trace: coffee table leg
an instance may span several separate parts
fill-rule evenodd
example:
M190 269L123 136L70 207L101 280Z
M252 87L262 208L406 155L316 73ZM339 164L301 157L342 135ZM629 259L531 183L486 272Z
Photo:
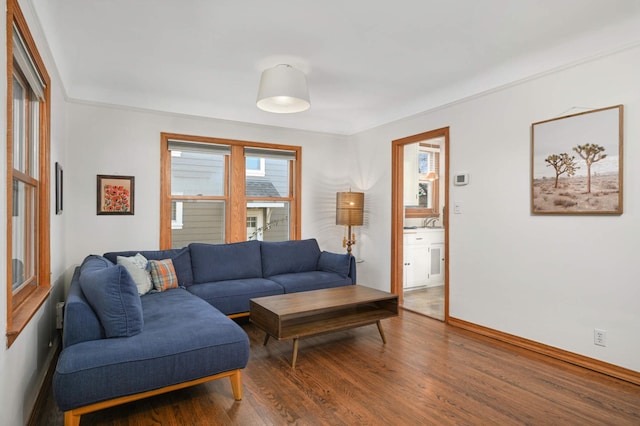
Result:
M270 336L267 332L266 334L265 337L263 344L265 346L266 346L269 340Z
M382 340L384 344L388 343L386 341L385 335L383 330L382 325L380 320L377 321L377 326Z
M299 338L294 338L293 343L293 347L292 364L292 368L295 368L295 366L297 358L298 350Z

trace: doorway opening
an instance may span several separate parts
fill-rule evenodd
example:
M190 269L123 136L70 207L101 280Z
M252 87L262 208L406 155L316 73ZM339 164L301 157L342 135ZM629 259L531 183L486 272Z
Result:
M399 294L400 304L403 308L443 321L448 321L448 220L449 142L449 128L447 127L392 141L392 292Z

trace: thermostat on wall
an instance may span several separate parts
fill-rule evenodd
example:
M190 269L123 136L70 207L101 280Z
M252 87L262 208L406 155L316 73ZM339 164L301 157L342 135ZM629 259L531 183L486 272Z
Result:
M454 185L460 186L469 184L469 174L467 173L461 173L463 174L458 174L454 175Z

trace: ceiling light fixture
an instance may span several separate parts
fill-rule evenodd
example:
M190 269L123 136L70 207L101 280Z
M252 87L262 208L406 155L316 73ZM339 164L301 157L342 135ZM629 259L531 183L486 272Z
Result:
M432 171L428 173L426 177L426 180L430 181L434 181L438 179L438 175L433 171Z
M306 77L304 73L297 69L287 64L281 64L263 71L261 77L257 100L257 107L265 111L276 113L293 113L305 111L310 107L310 102Z

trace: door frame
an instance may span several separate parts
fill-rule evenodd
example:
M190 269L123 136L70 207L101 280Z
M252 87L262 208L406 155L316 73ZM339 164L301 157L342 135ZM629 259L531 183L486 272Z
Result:
M444 322L449 323L449 230L450 226L449 213L449 200L450 150L449 127L441 128L410 136L392 141L392 182L391 243L391 292L399 296L399 302L402 307L403 301L403 223L404 200L403 195L404 185L404 146L411 143L442 137L444 138L445 172L444 194L442 198L444 205L443 211L445 244L444 251L445 260L444 269L445 276L444 317Z

